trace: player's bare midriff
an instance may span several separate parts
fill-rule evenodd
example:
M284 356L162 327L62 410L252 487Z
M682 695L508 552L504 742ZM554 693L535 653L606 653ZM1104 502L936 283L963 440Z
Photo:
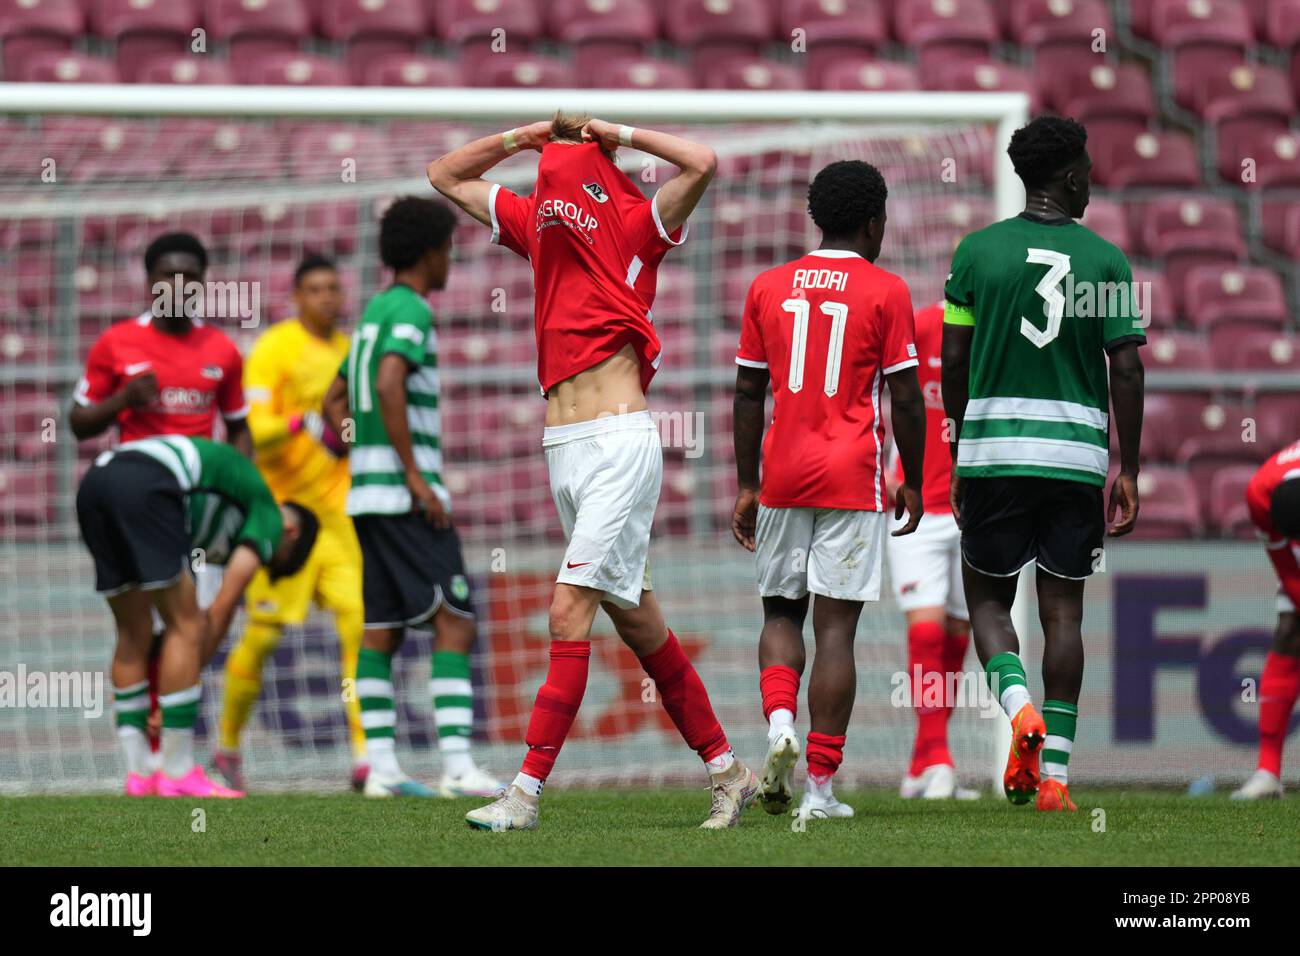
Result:
M573 424L592 420L602 415L634 413L647 408L646 398L641 386L641 370L639 358L631 345L626 345L618 353L583 371L551 387L547 397L548 404L545 422L547 427Z

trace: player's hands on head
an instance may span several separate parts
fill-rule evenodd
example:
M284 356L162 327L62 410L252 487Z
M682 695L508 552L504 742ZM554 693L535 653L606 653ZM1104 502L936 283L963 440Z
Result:
M1139 496L1136 475L1120 472L1112 482L1107 512L1107 522L1114 522L1108 530L1108 536L1117 537L1130 533L1134 529L1139 509ZM1115 521L1117 510L1119 514L1119 520Z
M735 539L745 548L751 552L755 551L755 531L759 497L757 491L752 489L741 489L737 497L732 516L731 527Z
M543 120L515 130L515 141L520 149L532 149L540 152L550 141L552 133L552 122L548 120Z
M423 514L436 528L443 529L450 527L450 519L440 500L429 483L421 474L407 474L406 482L412 496L413 510Z
M148 405L157 395L159 391L158 379L153 371L148 371L129 380L123 390L126 403L133 408L138 408Z
M612 152L620 146L620 126L598 119L592 119L583 127L581 135L584 142L598 141L607 150Z
M896 520L902 518L905 510L908 516L906 523L900 528L891 532L891 536L901 536L913 533L917 528L924 512L923 501L920 489L914 485L905 483L899 486L896 498L894 516Z

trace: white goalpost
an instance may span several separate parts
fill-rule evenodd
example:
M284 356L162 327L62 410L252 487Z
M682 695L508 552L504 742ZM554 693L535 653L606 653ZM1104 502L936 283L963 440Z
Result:
M721 163L683 247L664 260L654 315L666 353L649 398L665 442L665 480L651 552L655 586L671 624L697 665L738 754L760 760L764 734L758 702L756 640L762 617L751 562L727 531L735 486L730 409L740 305L753 275L815 245L804 198L811 175L835 159L866 159L881 168L889 188L889 220L880 265L908 280L917 309L940 298L953 247L963 234L1021 211L1024 193L1004 152L1012 131L1029 118L1024 94L418 89L0 84L0 261L11 280L0 305L0 671L105 674L114 637L111 616L97 594L71 506L78 478L103 442L79 446L64 423L71 392L94 338L113 321L137 315L149 306L140 254L151 237L177 227L197 233L211 252L210 279L248 283L258 292L254 312L216 319L243 350L288 309L293 266L309 251L335 258L346 286L348 325L385 281L376 251L377 213L398 194L431 195L423 165L460 141L566 110L682 132L715 147ZM432 298L439 340L446 475L471 574L482 629L473 661L475 745L481 765L505 775L519 761L528 707L545 671L546 601L562 546L541 459L529 265L487 242L487 230L468 220L457 232L450 285ZM348 752L332 624L316 613L303 628L290 628L264 673L264 694L245 733L249 785L258 790L337 787L346 779ZM657 785L695 780L698 768L607 625L600 624L587 698L556 769L555 784ZM0 793L117 789L121 778L108 699L100 715L54 705L0 708ZM894 786L906 769L914 718L895 690L906 665L905 624L891 597L865 609L858 637L859 684L843 772L847 783ZM438 765L428 685L428 641L415 633L394 664L403 766L427 779ZM1005 759L1006 718L981 716L973 701L954 715L951 737L961 779L986 790ZM224 652L205 675L200 753L215 744ZM653 192L663 168L626 149L619 162L644 191ZM490 178L527 190L536 158L520 155L493 170ZM1016 608L1018 630L1027 635L1024 590Z

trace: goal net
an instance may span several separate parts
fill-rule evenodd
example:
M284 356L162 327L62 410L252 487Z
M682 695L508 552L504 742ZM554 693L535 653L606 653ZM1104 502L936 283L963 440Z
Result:
M1026 111L1020 96L794 94L758 95L421 91L418 102L384 91L188 90L168 100L160 89L44 88L45 107L9 98L0 122L0 253L6 278L0 291L0 663L16 693L0 710L0 788L7 792L113 789L122 780L107 675L115 631L78 534L72 502L80 475L112 437L78 444L65 419L91 343L113 322L139 315L149 304L141 252L155 235L178 228L195 233L210 250L209 282L238 284L218 322L244 352L268 326L290 314L293 267L309 252L337 259L348 299L345 330L387 280L376 252L378 214L396 195L432 195L422 173L426 162L468 139L571 107L616 120L677 129L716 148L720 171L691 221L690 240L664 260L653 315L666 355L649 397L664 440L665 476L651 553L656 589L669 621L694 659L738 754L760 761L765 739L757 685L757 638L762 620L752 561L727 530L735 489L731 410L739 319L746 287L757 273L817 245L804 200L811 175L834 159L861 158L880 167L890 190L882 266L905 277L917 309L939 300L952 249L963 234L1018 209L1002 155L1006 136ZM547 665L547 604L563 544L539 445L545 404L537 395L530 266L488 242L489 230L461 217L448 288L433 296L442 372L445 472L481 618L473 665L475 742L479 763L505 776L518 764L528 712ZM348 752L336 640L330 619L317 611L304 627L290 628L266 665L264 692L245 733L246 775L255 789L338 788L346 779ZM597 622L591 679L578 721L556 769L556 784L656 785L697 780L699 771L634 659L603 620ZM843 775L848 782L894 786L907 768L915 717L905 703L906 627L888 595L864 609L857 639L858 687ZM438 768L426 634L413 631L396 660L399 750L408 771L428 779ZM952 721L953 751L964 783L989 788L1003 719L981 710L977 664L971 652L967 699ZM224 657L244 626L242 612L205 679L199 752L215 747ZM624 169L649 194L670 172L645 155L623 149ZM509 158L490 176L523 192L531 188L535 155Z

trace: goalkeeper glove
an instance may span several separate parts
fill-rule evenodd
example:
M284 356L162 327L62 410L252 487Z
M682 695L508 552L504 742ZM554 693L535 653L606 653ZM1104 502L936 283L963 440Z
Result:
M306 432L330 454L336 458L346 456L349 449L342 439L317 411L310 410L300 415L292 417L289 422L289 433Z

